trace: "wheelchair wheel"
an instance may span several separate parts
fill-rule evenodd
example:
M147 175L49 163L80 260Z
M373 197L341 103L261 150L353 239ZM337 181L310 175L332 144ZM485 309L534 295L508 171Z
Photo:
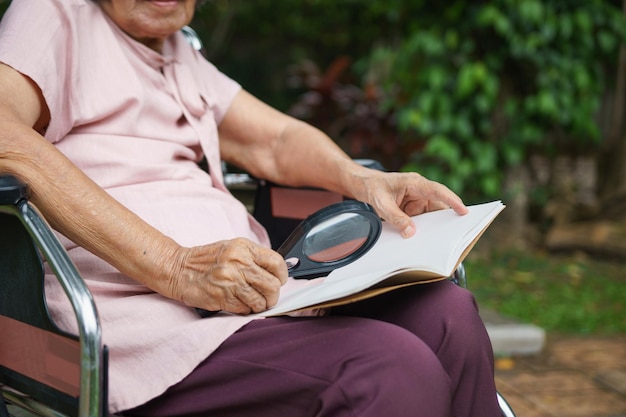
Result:
M515 415L512 409L508 403L504 398L498 391L497 393L497 399L502 413L502 417L515 417Z

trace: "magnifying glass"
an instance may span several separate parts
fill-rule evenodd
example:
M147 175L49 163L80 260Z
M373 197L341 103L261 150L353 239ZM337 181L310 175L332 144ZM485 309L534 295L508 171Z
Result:
M285 259L291 277L303 279L310 279L327 275L333 270L350 263L362 256L374 245L380 236L382 225L381 219L370 205L354 200L345 200L322 209L314 213L301 222L277 250Z

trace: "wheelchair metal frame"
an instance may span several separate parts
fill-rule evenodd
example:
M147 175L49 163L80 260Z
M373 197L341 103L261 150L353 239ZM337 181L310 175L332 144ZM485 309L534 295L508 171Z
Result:
M90 292L67 253L47 223L33 205L29 203L27 187L14 178L3 176L3 186L0 190L0 213L11 215L17 218L31 237L37 248L47 261L69 299L77 319L80 347L80 394L78 402L78 413L82 416L99 416L104 407L102 402L102 386L104 367L102 361L102 353L101 330L96 307ZM30 399L14 391L2 389L3 393L10 401L39 412L43 411Z

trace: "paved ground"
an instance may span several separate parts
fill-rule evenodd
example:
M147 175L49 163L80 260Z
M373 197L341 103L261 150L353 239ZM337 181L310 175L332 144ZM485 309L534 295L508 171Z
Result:
M626 417L626 335L606 337L559 336L548 334L544 348L540 354L496 359L496 378L498 389L506 398L518 417Z

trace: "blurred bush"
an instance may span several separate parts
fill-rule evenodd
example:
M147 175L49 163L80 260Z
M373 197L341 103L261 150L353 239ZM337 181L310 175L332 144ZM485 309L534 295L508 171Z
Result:
M433 2L422 0L295 0L286 2L215 0L204 3L196 19L209 40L209 56L258 96L286 111L295 102L295 114L311 121L330 133L354 156L380 156L394 169L415 170L444 183L465 196L494 197L502 193L504 175L509 168L526 163L531 155L591 152L602 138L597 116L604 91L613 87L617 51L626 38L626 23L617 0L510 0ZM337 61L347 56L353 64L336 72Z
M413 154L405 169L419 169L429 177L443 181L459 192L495 196L502 192L503 174L508 167L523 164L532 153L547 154L566 153L591 147L601 136L596 118L603 92L613 81L605 72L615 61L618 49L626 34L626 26L620 10L607 2L595 0L581 2L556 0L496 0L488 2L461 1L439 6L438 19L419 23L393 48L380 49L369 59L387 59L394 63L383 82L386 90L394 92L383 105L396 110L399 129L414 131L427 140L423 151Z

